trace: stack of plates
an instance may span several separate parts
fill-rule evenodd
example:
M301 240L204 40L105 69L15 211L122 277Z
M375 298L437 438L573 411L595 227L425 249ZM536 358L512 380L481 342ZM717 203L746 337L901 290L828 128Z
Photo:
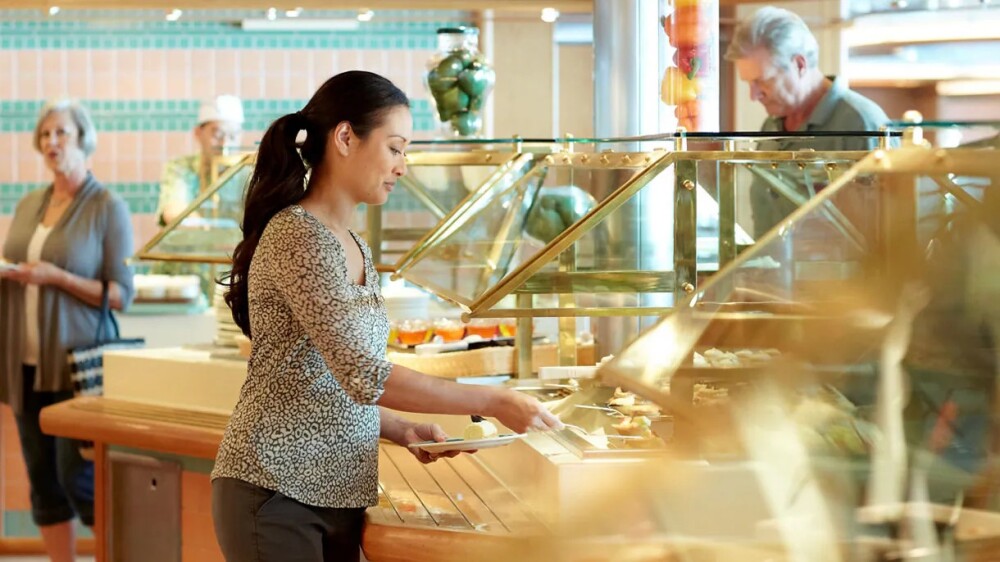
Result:
M215 345L225 347L239 347L235 337L243 333L233 320L232 314L224 299L224 293L227 288L221 285L216 284L213 306L215 311L217 326L217 334L215 340Z
M394 283L384 288L382 292L389 319L399 321L410 319L428 319L430 298L428 293L416 288L407 287L400 283Z

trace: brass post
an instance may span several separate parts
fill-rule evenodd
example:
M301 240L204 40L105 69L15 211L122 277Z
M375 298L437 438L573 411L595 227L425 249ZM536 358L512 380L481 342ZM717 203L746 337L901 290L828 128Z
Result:
M674 205L674 238L675 306L697 287L697 239L696 188L697 170L695 160L677 160L675 168L676 176ZM684 287L689 287L691 291L686 291Z
M532 360L533 350L532 317L517 317L517 331L515 337L515 344L517 351L517 370L516 374L517 378L531 378L533 375L533 367ZM525 309L530 309L533 305L533 296L530 294L518 294L516 298L516 304L518 308Z

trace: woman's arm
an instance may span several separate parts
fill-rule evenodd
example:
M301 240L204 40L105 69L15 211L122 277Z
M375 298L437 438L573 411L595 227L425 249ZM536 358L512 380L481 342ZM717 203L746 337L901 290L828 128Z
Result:
M496 418L507 427L519 433L532 429L538 430L561 429L562 423L538 401L524 394L501 387L463 384L422 374L399 365L394 365L384 385L384 390L377 403L381 406L400 411L462 415L473 414Z
M399 416L384 407L379 407L381 428L380 436L406 448L411 443L430 441L444 442L448 436L438 424L428 423L414 423ZM421 449L409 449L422 463L429 463L443 457L453 457L458 455L460 451L450 451L438 454L429 453Z
M45 285L61 290L94 307L100 307L102 298L102 281L82 277L62 269L48 262L37 262L18 265L17 269L0 274L0 276L25 284ZM113 309L120 310L122 306L122 292L120 286L112 280L109 284L109 306Z
M94 307L100 307L102 299L102 281L85 278L53 266L58 272L55 281L52 285ZM109 281L108 285L109 307L114 310L122 310L123 306L121 287L114 281Z

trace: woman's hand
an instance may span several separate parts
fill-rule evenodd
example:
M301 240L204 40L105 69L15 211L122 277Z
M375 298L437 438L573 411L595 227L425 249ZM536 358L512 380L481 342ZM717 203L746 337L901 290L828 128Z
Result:
M46 285L53 285L58 284L64 272L62 269L48 262L21 263L16 268L0 274L4 278L13 280L23 284Z
M429 441L443 442L447 440L448 436L438 424L426 423L412 424L407 428L403 434L402 442L397 444L405 447L413 443ZM408 448L422 463L428 463L433 462L440 458L451 457L457 456L460 452L458 451L448 451L440 453L429 453L423 450L416 448Z
M491 415L496 418L505 426L518 433L524 433L530 430L543 431L563 429L563 424L557 417L546 409L537 399L516 391L502 388L495 398L493 405Z

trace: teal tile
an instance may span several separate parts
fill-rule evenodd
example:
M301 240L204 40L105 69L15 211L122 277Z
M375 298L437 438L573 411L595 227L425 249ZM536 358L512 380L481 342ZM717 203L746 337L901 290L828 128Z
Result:
M137 100L83 100L84 105L91 109L98 131L186 131L195 123L200 100L186 99L161 101ZM268 99L264 100L247 100L244 107L246 118L245 128L249 131L262 131L277 117L297 111L307 103L307 99L280 100ZM16 132L31 132L34 128L38 111L43 102L39 100L0 100L0 131L7 133ZM415 128L420 131L429 130L433 125L433 117L428 100L419 97L411 100ZM415 96L424 96L424 92L410 92Z

